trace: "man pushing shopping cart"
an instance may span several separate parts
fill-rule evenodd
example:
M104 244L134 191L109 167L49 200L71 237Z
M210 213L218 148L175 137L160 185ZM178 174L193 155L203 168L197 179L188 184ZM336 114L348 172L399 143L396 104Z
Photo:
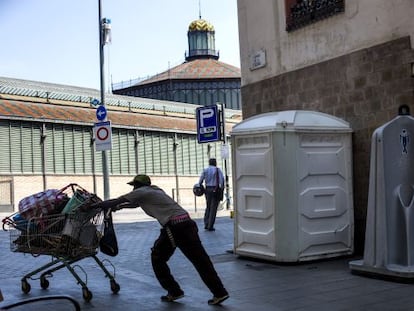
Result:
M151 180L149 176L140 174L136 176L128 184L134 187L132 191L115 199L111 199L101 202L93 204L92 207L106 210L110 209L114 211L124 208L132 208L141 207L145 213L154 218L159 222L162 227L159 236L152 247L151 256L151 261L155 275L162 287L167 291L166 295L161 296L161 301L172 302L185 296L184 292L174 278L171 273L167 263L177 247L181 250L186 257L191 261L205 284L213 294L212 299L208 300L208 304L213 305L220 304L229 297L229 295L217 273L208 255L199 238L197 225L190 217L186 210L176 202L161 189L155 185L151 185Z

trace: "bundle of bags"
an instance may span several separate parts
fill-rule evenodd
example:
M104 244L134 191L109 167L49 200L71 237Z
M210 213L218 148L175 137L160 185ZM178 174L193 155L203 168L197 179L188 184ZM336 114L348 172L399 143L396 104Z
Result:
M40 218L51 215L64 214L73 214L82 211L84 211L91 205L86 203L93 203L101 201L97 196L88 192L80 187L75 190L70 197L65 191L70 185L62 189L49 189L26 197L21 200L18 205L19 211L12 218L16 225L16 228L22 230L27 230L28 221L34 218Z
M26 197L21 200L18 205L20 217L27 220L34 217L39 217L52 214L60 213L68 203L70 199L68 195L60 190L56 189L49 189Z

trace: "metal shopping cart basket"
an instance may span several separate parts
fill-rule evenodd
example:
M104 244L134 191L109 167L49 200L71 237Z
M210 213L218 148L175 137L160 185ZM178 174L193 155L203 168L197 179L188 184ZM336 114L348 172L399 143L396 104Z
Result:
M28 279L32 279L36 275L40 273L40 285L44 290L50 286L47 278L52 277L54 272L66 267L82 287L82 293L85 301L90 301L93 293L87 288L87 273L78 265L73 265L86 257L92 257L110 280L110 287L113 293L119 293L120 287L114 278L115 268L108 260L102 261L97 257L99 241L102 236L104 210L91 208L91 204L101 201L97 196L88 192L77 184L69 184L60 191L68 197L64 207L60 212L32 217L28 219L24 219L17 213L3 219L3 229L10 231L10 247L12 252L30 253L34 256L45 255L51 256L52 260L48 263L23 276L21 280L21 288L24 293L29 293L31 289ZM86 277L84 282L73 268L80 268ZM114 270L112 275L105 266L103 262L108 262Z

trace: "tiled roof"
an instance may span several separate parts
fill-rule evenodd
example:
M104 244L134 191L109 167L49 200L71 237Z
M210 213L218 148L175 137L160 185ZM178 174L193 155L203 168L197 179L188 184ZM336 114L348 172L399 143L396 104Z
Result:
M234 66L212 59L196 59L191 61L185 62L164 72L163 72L140 82L136 85L142 85L156 82L161 81L173 79L213 79L224 78L241 79L241 74L240 69Z
M99 95L97 90L31 81L0 77L0 119L9 119L47 122L78 123L88 125L92 125L97 122L96 115L96 108L90 104L90 100ZM106 94L106 107L108 112L107 119L111 121L112 126L131 128L166 131L196 132L196 124L195 113L197 105L117 95ZM226 109L226 127L229 131L233 125L241 121L241 112L237 110Z
M91 108L41 103L27 101L0 99L0 119L6 119L25 120L29 121L67 123L92 125L97 122L95 108ZM142 129L151 130L181 132L197 132L196 121L195 116L191 118L187 117L173 116L138 112L109 110L111 108L107 106L108 110L107 119L111 121L112 126L117 127ZM236 122L242 120L235 120L235 123L226 122L226 132L229 133Z
M62 105L58 105L21 101L0 99L0 119L19 119L55 122L57 121L71 123L83 123L91 125L97 121L96 116L96 109L92 108L78 107ZM196 132L196 120L193 118L184 118L169 116L164 116L130 112L114 111L109 110L107 117L111 122L113 126L132 127L139 128L165 130L169 131L176 130L188 132Z
M45 99L52 101L64 101L76 103L83 103L89 105L93 98L100 98L100 91L94 89L34 81L0 77L0 98L6 98L10 96L17 96L30 98L36 102ZM105 104L108 106L139 109L143 110L183 114L187 114L193 116L198 106L193 104L137 97L109 94L105 94ZM229 118L241 116L241 110L226 109L226 117Z
M79 87L34 81L0 77L0 94L23 96L35 98L53 100L60 100L72 102L89 104L93 98L100 98L100 94L99 90ZM150 110L165 111L175 113L194 114L197 107L193 104L173 102L158 100L118 95L105 94L105 103L110 106L127 107Z

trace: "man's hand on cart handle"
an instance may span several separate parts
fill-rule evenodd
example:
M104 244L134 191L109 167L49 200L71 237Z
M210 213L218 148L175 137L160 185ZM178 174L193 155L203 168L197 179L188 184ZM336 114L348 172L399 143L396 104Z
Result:
M109 199L101 202L92 204L91 207L94 208L98 209L102 209L106 211L111 210L115 210L118 205L123 203L128 202L125 198L120 197L120 198L113 199Z
M121 209L126 208L136 208L136 206L131 204L131 203L121 196L120 198L106 200L101 202L97 203L91 205L92 208L101 209L105 210L107 212L115 212Z
M126 208L136 208L136 206L131 204L130 202L125 202L121 203L110 209L114 212L115 212L121 209Z
M134 208L136 207L129 202L123 202L121 203L116 205L105 209L105 218L109 218L111 212L115 212L124 208Z

